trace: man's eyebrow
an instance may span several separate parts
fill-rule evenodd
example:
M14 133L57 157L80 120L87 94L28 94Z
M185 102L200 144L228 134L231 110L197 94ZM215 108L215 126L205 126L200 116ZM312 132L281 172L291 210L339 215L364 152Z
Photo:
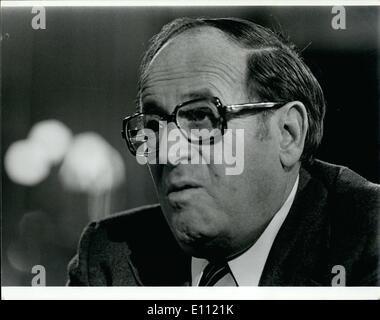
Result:
M180 97L183 99L183 102L189 101L190 100L204 98L210 98L214 97L214 95L209 89L205 88L203 89L195 90L184 94Z
M152 114L165 115L169 114L164 110L164 108L155 102L153 101L147 101L143 103L142 102L141 110L143 113Z
M205 98L210 98L214 97L214 95L211 91L211 90L204 88L205 89L196 90L184 93L179 97L181 98L179 104L193 100ZM148 113L162 115L167 115L168 113L164 106L161 105L155 101L150 99L145 101L141 103L141 109L143 113ZM171 107L176 107L174 106L168 106Z

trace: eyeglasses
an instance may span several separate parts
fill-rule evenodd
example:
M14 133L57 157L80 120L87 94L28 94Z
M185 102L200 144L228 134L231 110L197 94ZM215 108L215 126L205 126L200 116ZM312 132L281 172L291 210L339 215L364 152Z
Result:
M138 112L123 119L122 130L122 138L125 140L130 151L134 156L139 155L147 155L145 149L141 154L137 154L143 144L148 142L149 138L148 132L153 132L156 136L155 142L159 141L158 137L160 128L162 128L165 120L168 124L173 121L190 143L213 143L217 135L222 136L227 128L227 120L234 115L247 111L267 110L284 106L286 102L265 102L251 103L227 105L223 105L217 96L212 98L203 98L187 101L176 106L172 114L162 115ZM201 134L194 134L194 132L204 132L204 130L214 133L206 137ZM158 144L154 149L158 150Z

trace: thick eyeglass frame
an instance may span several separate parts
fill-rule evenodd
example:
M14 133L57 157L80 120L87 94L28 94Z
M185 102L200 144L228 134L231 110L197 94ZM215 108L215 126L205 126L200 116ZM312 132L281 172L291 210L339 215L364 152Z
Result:
M247 103L239 104L223 105L220 100L220 99L216 97L211 98L199 98L187 101L177 105L172 113L167 115L158 115L163 120L168 122L166 123L174 122L178 129L180 129L189 142L192 143L192 141L183 128L181 128L178 122L177 117L179 110L183 107L193 103L205 100L206 101L210 101L216 106L221 122L220 120L219 128L223 136L227 126L227 120L226 118L227 114L236 114L242 111L251 110L266 110L275 108L279 108L285 105L288 102L265 102ZM142 112L138 112L130 116L124 117L122 124L123 125L121 133L122 137L126 142L129 150L132 154L132 155L136 156L136 152L128 136L127 131L127 126L130 121L135 118L142 115L147 114Z

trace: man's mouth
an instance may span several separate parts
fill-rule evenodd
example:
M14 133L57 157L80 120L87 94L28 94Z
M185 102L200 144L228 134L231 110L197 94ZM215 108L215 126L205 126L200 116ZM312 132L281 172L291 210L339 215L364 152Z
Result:
M201 186L198 184L192 181L179 181L175 182L169 183L167 190L167 195L174 193L177 193L186 191L190 190L199 189Z

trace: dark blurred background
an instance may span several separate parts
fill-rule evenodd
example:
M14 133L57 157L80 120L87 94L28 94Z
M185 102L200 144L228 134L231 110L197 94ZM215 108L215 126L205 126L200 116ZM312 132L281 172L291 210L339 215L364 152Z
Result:
M141 205L156 202L155 193L146 168L137 164L134 158L128 154L126 147L120 136L121 119L134 111L139 61L150 37L159 31L164 24L177 17L185 16L236 17L247 18L284 34L301 49L304 58L320 82L325 94L328 106L323 143L317 156L323 160L347 166L374 182L379 182L380 165L379 112L380 99L379 42L379 7L346 7L346 30L334 30L331 25L333 15L330 7L157 7L62 8L46 7L46 30L33 30L31 8L2 8L1 74L2 78L1 103L2 110L1 143L2 179L2 286L30 286L32 277L31 267L38 264L46 267L46 284L52 286L64 285L66 280L66 265L75 252L80 233L89 220ZM66 188L60 177L61 163L52 166L49 174L41 182L28 186L12 181L4 167L4 158L9 148L14 142L25 139L35 124L46 119L55 119L69 128L74 136L86 132L96 132L121 156L125 167L122 172L124 180L107 192L94 193Z

